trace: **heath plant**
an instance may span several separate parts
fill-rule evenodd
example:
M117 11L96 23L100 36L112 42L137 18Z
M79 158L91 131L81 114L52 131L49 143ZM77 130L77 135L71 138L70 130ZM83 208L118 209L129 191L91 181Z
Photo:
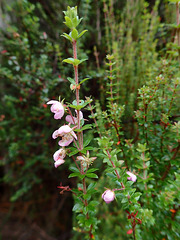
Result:
M74 69L74 79L69 77L70 87L71 91L75 93L75 100L71 103L64 103L64 100L50 100L47 104L51 105L51 112L54 113L54 119L60 119L64 116L65 112L69 114L65 118L66 124L59 127L52 135L53 140L60 137L58 144L61 148L56 151L53 156L54 160L54 164L56 168L65 162L66 155L72 157L74 163L69 168L72 172L68 177L77 177L81 183L78 182L77 189L72 189L68 186L64 186L60 185L61 192L70 191L74 194L75 204L72 210L75 212L78 225L73 229L84 234L86 239L96 239L96 230L98 222L96 215L96 207L98 206L99 202L92 200L92 197L97 191L95 187L96 183L91 181L88 185L88 178L99 178L94 172L98 169L90 167L97 157L99 155L108 166L106 170L109 177L113 178L113 184L109 186L104 186L105 190L102 194L102 198L106 204L110 203L118 196L123 204L123 208L128 212L131 226L130 230L135 236L135 229L137 224L141 224L141 220L137 217L140 206L137 201L142 193L135 192L135 188L132 188L132 184L137 180L136 176L132 170L120 168L124 161L119 161L117 157L119 150L117 149L113 149L114 142L110 140L108 134L100 134L98 141L103 153L99 153L95 156L91 157L91 152L88 152L94 148L88 144L90 144L91 139L84 139L83 131L91 128L92 124L84 124L86 120L83 116L83 108L88 105L88 108L91 112L93 119L93 112L90 98L86 97L86 100L80 99L80 91L82 83L88 79L86 78L79 81L78 69L80 64L87 60L85 59L78 59L77 52L77 45L79 38L81 38L86 31L84 29L80 34L77 29L82 19L78 17L77 11L77 7L73 8L68 7L67 11L64 11L65 17L65 24L70 30L69 34L63 32L62 36L69 40L72 45L73 53L73 57L62 60L64 62L72 65ZM113 56L108 55L107 58L110 62L106 64L109 66L109 76L110 82L108 86L110 87L110 95L107 99L109 102L109 110L106 117L110 117L112 121L112 125L118 135L119 131L120 118L116 117L120 114L123 115L123 107L119 109L113 98L113 79L114 79L112 66L114 65L113 61ZM73 146L68 146L73 143Z
M83 109L87 104L91 102L90 97L88 100L80 99L80 92L82 84L89 78L79 79L79 73L78 75L79 66L87 59L78 59L78 52L77 43L87 30L80 31L79 33L77 29L82 19L78 17L77 7L68 7L66 12L64 10L65 20L65 24L70 30L69 34L65 33L61 35L71 42L73 52L73 56L63 60L64 63L71 64L74 69L74 79L70 77L66 78L70 81L70 89L74 95L74 100L70 103L65 103L64 99L60 101L54 100L50 100L47 104L51 105L51 110L54 114L54 119L61 119L65 113L67 114L65 119L66 123L53 132L52 138L55 139L60 137L58 144L61 148L56 151L53 156L54 160L54 164L56 168L65 162L66 155L72 158L73 162L69 168L72 172L68 178L75 177L79 179L77 189L72 189L68 186L59 185L62 194L65 190L70 191L74 194L75 204L72 210L76 213L77 225L73 229L85 235L85 239L94 239L98 221L96 218L96 207L99 203L93 200L91 196L96 193L95 182L88 183L88 179L99 178L95 173L96 169L92 167L92 165L97 156L92 156L91 150L94 149L89 145L92 139L84 139L84 131L92 128L91 124L85 124L86 119L83 116Z
M179 125L177 111L179 79L177 59L170 59L154 60L157 64L154 71L151 75L152 79L148 78L138 90L136 102L137 108L135 112L131 112L134 130L131 138L127 138L128 127L124 118L127 105L120 105L118 75L119 62L115 62L116 58L113 53L106 56L107 73L105 86L102 90L106 101L105 111L98 100L93 107L91 98L80 99L80 93L82 85L89 78L79 79L78 68L87 59L79 59L77 43L87 30L77 31L82 18L78 18L77 7L68 8L64 11L65 19L65 24L71 31L61 35L71 43L73 56L62 61L73 66L74 72L74 78L68 77L70 84L70 89L74 95L72 103L66 103L64 99L50 100L47 104L51 105L51 110L54 114L54 120L62 119L66 114L65 123L52 133L52 139L60 138L58 143L60 147L53 155L55 168L61 166L66 160L66 155L73 158L69 168L72 172L68 177L75 177L78 181L76 190L60 184L61 194L65 191L71 191L75 201L73 209L76 221L73 229L77 232L74 237L89 239L116 239L120 237L127 239L178 239L178 202L179 190L178 186L179 180L178 168L179 136ZM84 131L93 129L97 144L95 148L91 138ZM144 5L146 19L148 23L152 23L146 11L147 5ZM84 118L85 109L90 111L89 119ZM84 124L91 120L93 124ZM97 170L92 164L99 166ZM94 173L98 170L99 177ZM112 41L114 41L113 32L112 33Z

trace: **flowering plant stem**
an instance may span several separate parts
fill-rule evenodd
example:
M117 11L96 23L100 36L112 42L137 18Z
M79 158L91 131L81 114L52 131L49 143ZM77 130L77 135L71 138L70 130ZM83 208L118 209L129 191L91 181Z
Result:
M76 101L78 106L80 104L79 95L79 90L80 88L78 74L78 66L75 66L74 64L75 84L76 82ZM83 148L83 131L77 133L78 137L79 147L80 152ZM73 58L76 59L77 59L77 43L74 39L72 42L73 48ZM77 110L77 129L81 130L80 121L80 110ZM87 193L86 188L86 182L84 177L82 181L83 185L83 194L85 195ZM82 164L81 163L81 167L80 171L83 176L84 174L84 168ZM89 206L88 205L87 199L85 199L84 202L85 207ZM89 235L91 240L92 232L91 234L92 225L89 231ZM89 215L87 211L86 215L86 219L89 219Z
M74 66L75 79L76 87L76 98L77 104L78 106L80 102L79 97L79 90L78 83L79 85L78 72L78 66ZM78 133L78 138L79 146L79 150L82 150L83 148L83 131L79 132ZM75 40L72 42L73 48L73 55L74 59L77 59L77 43ZM80 123L80 112L81 111L77 110L77 129L79 129L81 128ZM82 181L83 183L83 194L85 195L87 193L86 188L86 182L84 177ZM84 174L84 168L82 164L81 165L81 171L80 169L81 174ZM84 203L85 207L89 206L88 205L88 203L86 199L85 198ZM86 218L89 219L89 216L87 211ZM89 235L91 236L91 227L90 230ZM91 239L91 237L89 238Z
M54 119L62 119L66 109L69 113L65 119L70 124L62 126L53 133L52 137L55 139L59 137L63 138L57 143L62 147L62 148L55 152L53 156L55 162L54 164L56 168L65 162L66 153L71 157L72 157L76 167L70 165L70 169L72 172L69 176L69 178L74 177L78 177L82 184L78 183L78 188L71 190L68 186L64 187L60 185L61 192L63 193L65 190L72 191L75 197L75 204L72 210L77 213L78 227L73 229L86 234L85 239L93 239L97 223L95 216L96 212L92 208L97 202L91 200L92 194L96 192L94 188L96 184L94 183L87 185L86 178L99 178L94 172L98 169L95 168L89 169L89 167L97 157L90 157L89 150L92 147L88 147L89 143L84 146L83 141L83 130L91 128L91 124L84 126L83 114L80 110L88 104L81 100L79 95L80 89L81 84L89 78L82 79L79 83L78 70L78 65L85 61L87 59L81 59L81 60L77 58L77 41L87 30L82 31L79 35L77 28L82 19L79 19L77 12L77 7L68 7L66 12L64 10L65 18L65 23L68 28L70 28L70 34L64 33L62 36L69 40L72 44L73 52L73 58L68 58L63 60L63 62L73 65L74 71L74 78L66 78L71 82L70 89L75 91L75 100L70 104L63 104L64 100L60 102L61 101L52 100L46 103L52 105L51 110L54 114ZM76 117L74 117L72 113L70 108L74 109L76 113ZM74 146L67 149L64 148L70 145L73 141ZM71 124L73 126L71 129ZM75 156L78 154L80 156Z

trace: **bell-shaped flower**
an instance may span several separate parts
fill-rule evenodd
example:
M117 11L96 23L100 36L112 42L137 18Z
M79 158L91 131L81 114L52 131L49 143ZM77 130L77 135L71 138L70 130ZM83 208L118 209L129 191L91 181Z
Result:
M66 152L64 148L62 148L60 149L54 153L53 157L55 162L54 165L56 168L65 162L64 159L66 155Z
M77 118L70 115L67 115L65 119L67 119L65 120L71 124L75 124L73 125L77 124ZM79 117L81 121L83 118L83 114L80 110L79 113ZM75 110L76 114L77 116L77 110Z
M105 191L102 195L102 199L108 204L114 200L115 196L115 195L114 191L108 189L108 190Z
M61 146L67 146L72 142L74 138L77 139L77 137L73 130L67 125L63 125L65 126L62 126L57 130L53 133L52 138L55 139L60 136L61 138L62 136L62 140L61 140L57 143Z
M129 171L125 172L130 176L126 178L131 181L136 182L137 178L136 175L135 175Z
M54 100L51 100L46 103L48 104L52 104L51 108L51 112L55 113L54 114L54 119L61 119L63 117L64 113L64 107L62 103L58 101Z

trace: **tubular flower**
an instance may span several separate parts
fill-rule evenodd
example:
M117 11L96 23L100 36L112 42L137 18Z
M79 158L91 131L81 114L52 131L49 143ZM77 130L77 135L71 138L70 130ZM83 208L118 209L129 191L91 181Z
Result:
M54 153L53 157L55 162L54 165L56 168L65 162L63 159L65 158L66 154L66 152L64 148L62 148L60 149Z
M51 112L55 113L54 114L54 119L61 119L63 117L64 113L64 107L62 103L58 101L54 100L51 100L46 103L48 104L52 104L51 108Z
M108 190L105 191L102 195L103 200L108 204L114 200L115 196L115 195L114 191L112 191L108 189Z
M72 124L77 124L77 118L70 115L67 115L65 119L66 119L66 121ZM79 115L81 121L83 118L83 113L80 111L79 110ZM77 115L77 110L75 110L75 111Z
M65 126L62 126L57 130L53 133L52 138L55 139L60 136L61 138L62 136L62 140L61 140L57 143L61 146L67 146L72 142L74 138L77 139L77 137L73 130L67 125L63 125Z
M128 171L126 173L131 177L127 177L127 179L131 181L136 182L137 178L136 175L135 175L132 173Z

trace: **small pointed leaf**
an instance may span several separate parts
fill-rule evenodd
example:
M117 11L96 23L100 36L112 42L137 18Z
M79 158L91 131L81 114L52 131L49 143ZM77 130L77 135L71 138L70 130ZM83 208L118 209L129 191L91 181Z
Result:
M78 38L79 38L84 35L84 33L88 31L89 30L85 30L81 32L78 36Z

